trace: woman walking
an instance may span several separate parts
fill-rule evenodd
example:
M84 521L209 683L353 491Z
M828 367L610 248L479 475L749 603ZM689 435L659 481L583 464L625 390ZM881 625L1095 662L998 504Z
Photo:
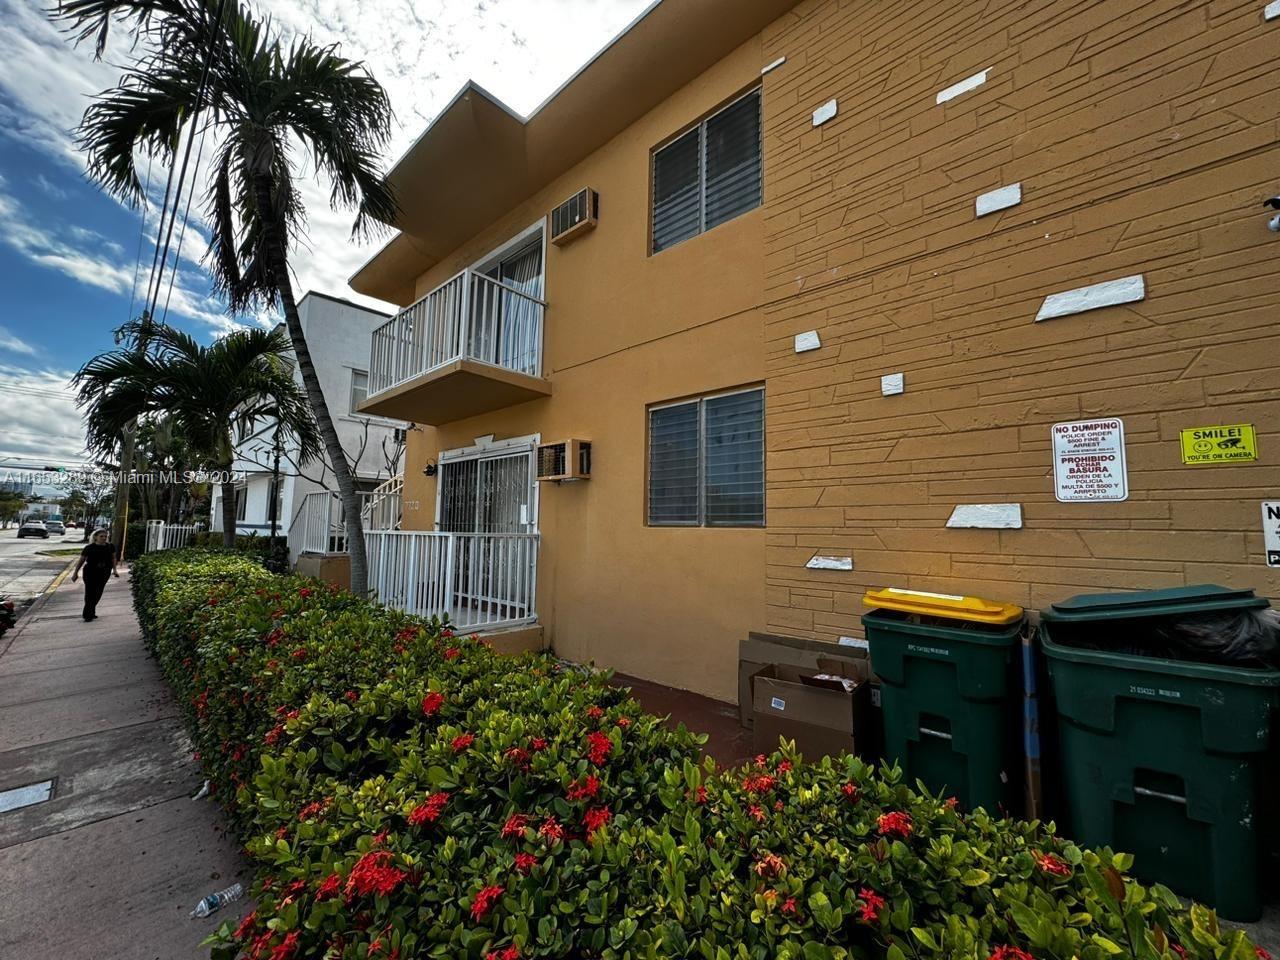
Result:
M96 619L96 606L102 596L106 583L111 575L118 577L116 548L108 540L108 531L104 528L99 528L92 534L90 542L82 550L72 576L73 583L79 578L81 568L84 567L85 596L83 618L86 623Z

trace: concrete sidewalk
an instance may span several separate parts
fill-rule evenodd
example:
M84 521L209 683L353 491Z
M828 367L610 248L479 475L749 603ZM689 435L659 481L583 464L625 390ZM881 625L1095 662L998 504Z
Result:
M109 583L94 623L81 621L82 586L67 579L34 605L11 634L0 639L0 792L50 779L55 783L50 801L0 813L0 957L46 956L72 960L169 960L209 956L198 943L227 917L236 918L247 909L241 904L203 920L187 916L202 896L238 881L248 886L249 874L238 843L227 833L215 803L188 799L200 786L200 774L174 704L155 664L147 656L131 607L126 570Z

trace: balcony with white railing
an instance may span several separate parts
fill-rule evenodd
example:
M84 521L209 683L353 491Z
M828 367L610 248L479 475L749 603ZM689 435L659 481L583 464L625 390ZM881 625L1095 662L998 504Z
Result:
M450 279L373 331L369 375L369 394L360 411L434 426L550 395L551 385L541 377L544 301L510 284L468 268Z
M435 531L382 530L365 532L369 589L379 602L420 616L447 616L459 629L490 630L535 622L536 567L539 535L535 533L458 533Z

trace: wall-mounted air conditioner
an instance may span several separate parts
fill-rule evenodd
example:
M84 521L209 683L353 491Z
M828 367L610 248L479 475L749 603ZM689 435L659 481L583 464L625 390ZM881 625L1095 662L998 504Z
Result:
M553 209L550 214L551 226L551 239L553 243L562 246L596 226L599 213L599 195L595 190L585 188Z
M540 445L537 449L536 464L538 481L587 480L591 474L591 442L574 439Z

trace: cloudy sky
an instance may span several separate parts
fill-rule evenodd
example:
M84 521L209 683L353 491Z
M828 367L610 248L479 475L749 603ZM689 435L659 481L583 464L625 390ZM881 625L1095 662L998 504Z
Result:
M0 163L0 273L6 288L0 307L0 471L34 461L78 462L83 447L79 417L67 391L67 379L87 358L113 346L112 331L137 312L151 263L158 209L128 210L86 181L72 131L93 95L116 83L127 47L115 43L103 62L93 62L91 48L75 48L43 18L40 0L0 0ZM526 115L644 9L649 0L255 0L287 33L308 32L318 41L340 43L343 55L364 61L387 90L396 113L396 135L386 161L390 166L469 77ZM361 300L346 285L346 277L377 248L350 243L351 214L330 212L325 184L303 180L310 226L309 251L294 261L297 292L313 289ZM201 264L206 242L198 202L193 208L171 288L167 277L160 303L168 305L168 320L206 341L237 324L270 323L269 317L229 317L214 298ZM152 192L158 202L168 170L152 169Z

